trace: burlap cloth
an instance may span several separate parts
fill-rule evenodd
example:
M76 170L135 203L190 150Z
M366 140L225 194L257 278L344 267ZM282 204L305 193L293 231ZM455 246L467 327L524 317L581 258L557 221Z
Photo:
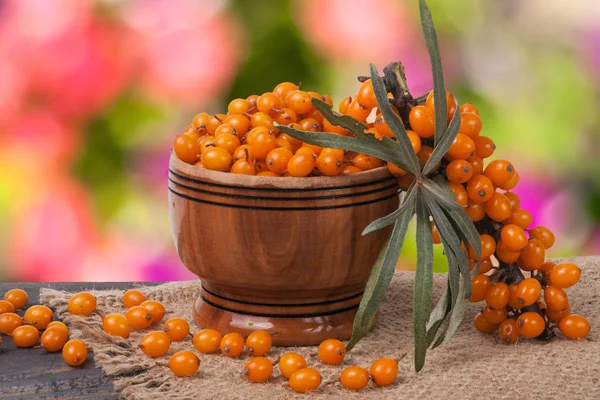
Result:
M114 381L115 389L126 399L290 399L307 397L325 399L339 398L400 399L600 399L600 345L598 341L600 330L599 300L600 282L600 257L581 257L574 259L583 271L580 283L568 290L573 311L587 316L591 323L591 333L585 341L571 341L559 336L549 343L525 340L511 346L501 344L495 335L483 335L475 330L471 322L481 305L469 305L464 322L450 342L428 353L426 365L418 375L414 372L412 351L413 341L412 308L413 274L409 272L397 272L381 308L381 316L371 334L360 342L341 366L325 366L314 356L315 348L273 348L268 356L274 360L286 351L294 350L305 356L310 366L317 368L322 373L323 385L309 395L294 394L275 368L274 375L267 384L250 384L240 376L247 357L233 360L219 354L201 355L201 368L197 375L187 378L177 378L166 367L156 366L155 361L145 356L136 346L145 332L133 332L128 340L104 334L99 316L84 318L66 313L66 305L71 294L50 289L41 289L41 301L52 308L71 327L71 337L83 339L93 351L95 361ZM396 383L386 388L377 388L371 385L359 392L346 391L337 381L344 367L354 365L368 367L376 359L383 356L397 356L408 351L408 355L400 364L400 373ZM192 321L191 306L199 294L199 281L171 283L141 289L149 298L161 301L174 315ZM120 299L122 291L96 291L99 311L105 313L125 311ZM439 297L445 281L445 275L436 275L433 292ZM172 344L169 354L192 347L191 340ZM192 324L192 331L198 328Z

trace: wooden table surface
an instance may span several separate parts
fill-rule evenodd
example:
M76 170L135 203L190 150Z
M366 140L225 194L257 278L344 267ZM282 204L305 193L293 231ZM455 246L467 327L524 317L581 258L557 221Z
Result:
M0 356L0 400L33 399L118 399L110 379L103 375L101 370L95 366L91 352L86 362L78 368L73 368L67 365L62 358L61 352L49 353L42 349L19 349L15 347L9 337L3 336L2 349ZM29 294L29 301L27 307L39 303L39 289L45 287L73 292L88 290L128 289L138 285L132 282L110 283L105 283L0 283L0 299L9 290L16 287L24 289ZM153 283L143 283L148 286ZM19 314L24 315L22 309Z

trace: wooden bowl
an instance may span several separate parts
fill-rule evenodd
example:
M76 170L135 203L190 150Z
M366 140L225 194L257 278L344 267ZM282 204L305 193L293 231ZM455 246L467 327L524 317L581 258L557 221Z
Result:
M316 345L326 338L346 339L350 337L353 320L372 266L391 229L384 229L362 236L361 232L371 222L395 210L399 203L396 180L385 167L349 176L294 178L245 176L207 170L189 165L181 161L173 154L170 159L168 188L172 229L179 256L186 267L202 279L202 292L194 307L195 320L201 328L214 328L224 333L234 331L246 335L255 330L263 329L275 332L273 339L274 345Z

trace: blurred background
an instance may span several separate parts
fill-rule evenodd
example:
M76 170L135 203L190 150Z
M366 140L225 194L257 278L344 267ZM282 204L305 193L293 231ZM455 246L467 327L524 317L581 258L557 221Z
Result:
M215 112L224 110L229 99L266 92L282 81L301 82L305 89L333 94L335 104L360 88L355 76L367 74L370 61L382 68L390 61L404 61L412 94L420 95L431 89L430 66L418 23L417 0L95 0L0 0L0 280L63 281L179 280L194 278L179 262L171 237L166 188L167 167L172 141L199 111ZM549 226L558 237L550 256L600 254L600 6L596 0L535 0L430 0L442 50L447 86L462 102L474 102L481 111L484 135L492 137L498 147L496 156L512 160L520 172L522 205L534 215L534 223ZM410 238L398 268L414 268L415 245ZM444 270L443 262L438 259L436 270Z

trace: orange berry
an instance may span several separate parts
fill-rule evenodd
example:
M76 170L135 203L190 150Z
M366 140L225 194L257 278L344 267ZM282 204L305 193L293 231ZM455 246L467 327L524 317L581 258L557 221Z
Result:
M509 161L503 160L494 160L488 164L488 165L485 169L484 174L492 181L494 185L498 186L503 185L510 181L516 173L514 166Z
M28 295L24 290L16 288L18 289L12 289L5 293L4 300L7 301L13 305L15 309L21 309L26 305L28 301Z
M520 336L518 325L517 321L513 319L507 319L500 324L499 329L499 337L501 341L506 344L514 344L519 340Z
M527 229L529 225L530 225L532 221L532 217L530 213L528 211L521 209L519 209L514 211L508 222L512 224L515 224L519 226L524 229Z
M218 127L215 132L214 137L217 138L220 136L225 135L231 135L236 137L237 139L237 133L234 128L230 125L226 123L224 123Z
M160 302L151 300L147 300L142 303L141 306L147 309L150 313L152 317L152 323L158 323L162 320L164 316L166 311L164 306Z
M171 318L166 321L164 325L166 332L169 337L171 341L179 341L184 340L188 336L190 331L190 327L187 321L181 318Z
M352 163L357 167L364 171L376 168L383 165L382 161L374 157L363 154L358 154L352 159Z
M192 122L192 126L199 134L200 135L204 135L208 133L206 129L206 125L210 117L207 113L199 113L193 118Z
M262 176L275 177L279 177L279 175L270 171L262 171L255 175L258 176Z
M421 166L424 166L430 158L433 152L433 148L431 146L423 145L422 144L421 149L417 154L417 157ZM437 171L441 164L441 163L442 162L438 163L434 169L434 171Z
M547 286L544 290L544 300L547 306L547 310L554 310L561 311L566 310L569 306L568 297L566 293L563 289L557 287L551 286Z
M281 99L285 99L287 95L291 92L300 89L297 85L290 82L283 82L279 84L273 89L273 93L275 93Z
M208 353L212 353L218 350L222 341L223 337L220 332L216 331L217 330L207 328L200 331L195 334L192 341L194 346L199 352L207 354Z
M572 286L578 282L580 278L581 272L578 266L572 263L562 263L555 266L551 271L549 275L550 281L552 286L559 288L567 288Z
M310 94L306 92L298 90L288 92L285 98L285 107L293 110L297 114L306 114L314 110L312 103Z
M23 325L15 328L11 335L12 340L15 346L22 348L27 348L35 346L38 342L40 338L40 331L33 326L29 325Z
M63 358L68 365L75 367L79 366L84 363L88 355L88 351L87 347L83 341L75 339L71 339L63 346L62 352Z
M479 274L472 278L471 286L472 284L472 293L469 299L470 302L480 302L485 300L487 291L491 286L491 277L481 274Z
M12 334L15 329L23 325L23 320L20 316L15 313L5 313L0 315L0 334L8 334L8 335Z
M233 165L230 171L230 172L234 174L249 175L256 175L256 168L254 163L246 161L247 160L237 160Z
M505 307L498 309L494 309L486 305L482 311L482 315L485 320L491 324L497 325L501 323L506 319L507 315L507 311Z
M473 171L473 176L483 174L483 161L479 156L475 155L470 157L466 160L471 164Z
M476 316L474 320L474 325L478 331L482 332L483 333L490 334L494 332L498 329L499 325L488 322L483 316L481 312L476 315Z
M465 212L473 222L477 222L481 220L485 217L485 207L483 203L474 203L470 201L467 201L467 205L464 209Z
M304 393L312 391L316 389L320 386L321 382L321 376L318 371L312 368L302 368L295 372L290 376L288 384L295 391L299 393Z
M271 361L267 358L263 357L255 357L250 360L245 364L244 369L242 374L245 378L251 382L258 383L267 381L271 375L273 371L273 365Z
M247 338L245 344L247 349L251 355L256 356L261 356L267 353L270 349L272 345L272 339L271 334L267 331L262 330L258 330L251 333Z
M546 315L551 322L555 323L559 323L564 317L569 316L571 312L570 305L568 305L566 309L560 310L555 310L547 308L546 309Z
M198 139L198 143L200 151L199 153L200 155L205 152L208 148L216 146L215 145L215 141L216 141L215 137L211 136L205 136Z
M48 325L46 329L47 330L53 327L56 327L61 329L67 333L67 335L69 334L69 330L67 326L62 322L58 321L54 321L49 324Z
M239 98L231 101L228 106L228 110L227 111L229 115L242 115L250 110L253 106L247 99L243 99Z
M461 184L467 182L473 175L473 169L471 165L468 161L464 160L455 160L450 162L446 168L446 175L449 181L454 183Z
M142 338L138 346L146 355L150 357L155 358L163 356L167 354L170 347L171 341L169 337L166 332L160 331L155 331L147 334Z
M232 156L226 149L217 147L210 147L203 152L201 156L201 161L204 168L217 171L226 172L230 169L232 160Z
M246 116L242 115L230 115L224 120L224 124L230 125L240 141L246 134L250 128L250 120Z
M507 192L503 194L509 199L509 200L511 204L511 208L514 212L514 210L518 210L520 207L520 200L519 196L512 192Z
M292 352L288 352L281 357L279 361L279 370L283 376L289 379L293 373L299 370L307 367L306 360L300 355L296 353Z
M274 121L282 125L288 125L297 121L297 116L295 112L291 109L289 108L283 108L276 113L274 117Z
M244 348L244 338L238 333L232 332L225 335L222 339L220 345L221 350L223 354L229 357L236 357L240 355Z
M510 201L507 197L500 193L495 192L497 193L493 193L489 200L485 204L485 210L488 216L493 220L498 222L502 222L509 219L512 215L512 211Z
M490 258L488 258L481 261L480 260L480 264L478 274L484 274L490 271L492 267L492 263ZM475 266L477 262L477 260L470 259L469 262L469 269L471 272Z
M274 131L274 119L269 115L265 113L261 112L257 112L251 116L251 126L252 128L263 127L269 129L273 129Z
M251 114L258 112L257 107L257 101L259 96L257 95L251 95L246 98L246 100L250 103L251 107L248 113Z
M128 338L131 332L132 327L130 323L124 316L117 314L109 314L102 319L103 330L107 333L113 336L118 336L124 338Z
M146 308L142 306L135 306L130 308L126 311L125 316L128 321L133 329L142 330L148 328L152 323L152 316Z
M127 308L129 308L140 305L145 301L147 300L146 296L141 292L137 290L131 289L132 290L127 290L123 295L122 299L124 304Z
M84 292L73 295L68 303L67 309L71 314L80 315L89 315L95 311L97 302L95 297L91 293Z
M271 92L268 92L261 95L257 100L256 105L259 111L272 116L276 115L281 108L283 108L283 101L280 97L275 94Z
M396 137L395 136L393 132L389 126L381 115L377 116L374 122L374 127L381 136L386 136L392 138Z
M197 355L190 351L181 351L172 355L169 360L168 365L170 369L176 376L180 377L184 377L192 375L198 371L200 365L200 361Z
M387 358L380 358L374 362L371 366L369 370L370 375L372 379L377 386L386 386L392 384L395 380L398 374L398 361L393 359Z
M41 305L35 305L26 310L24 316L24 320L34 325L36 329L40 330L44 330L48 325L54 318L53 313L51 309L45 306Z
M515 251L509 250L502 239L497 242L495 256L501 261L507 264L511 264L517 262L517 261L521 255L521 251Z
M471 201L475 203L482 203L486 202L491 198L494 193L494 188L493 184L489 178L484 175L479 175L471 177L467 184L467 190L468 196Z
M545 258L545 249L541 241L534 239L530 239L527 245L521 254L518 260L518 264L520 268L526 271L533 271L540 268L544 264Z
M466 160L475 154L475 145L472 139L468 136L462 133L458 133L455 138L447 153L448 159L453 160Z
M537 302L540 298L542 288L540 283L537 279L533 278L526 278L518 284L515 295L518 304L522 307L528 306L533 304Z
M409 116L409 122L411 127L413 131L423 138L429 138L434 135L435 125L435 119L433 111L429 108L425 106L416 106L411 109Z
M545 329L545 322L542 316L535 312L524 312L518 317L517 322L518 327L520 335L531 338L535 338L541 335Z
M371 109L362 104L360 104L357 100L353 100L349 106L346 113L350 116L361 122L365 122L367 118L371 113Z
M459 132L469 136L470 137L474 137L478 135L481 131L482 127L482 123L479 115L472 113L462 113L461 111L460 118L461 118L460 123Z
M294 155L290 150L283 148L275 148L268 153L266 157L266 163L269 170L275 173L279 174L285 172L287 169L288 164L290 160Z
M229 134L222 134L217 137L214 142L216 147L225 149L232 155L240 145L240 141L236 135L227 133Z
M446 91L446 95L447 121L451 120L456 110L456 105L457 107L456 101L453 95L448 91ZM434 93L432 89L428 94L425 105L435 113L435 104Z
M175 139L173 143L173 149L175 153L180 160L189 164L194 164L198 159L201 153L200 147L196 140L186 135L178 135Z
M479 112L475 105L468 103L464 103L466 104L461 105L459 109L460 113L472 113L478 115L479 115Z
M365 368L358 366L351 366L344 369L340 376L340 381L343 386L348 389L353 390L359 390L363 388L368 384L369 380L369 372Z
M501 239L506 246L509 251L521 251L527 246L528 242L527 236L522 228L514 224L508 224L503 227L501 231Z
M351 165L345 165L342 169L341 175L349 175L361 172L363 171L359 168L355 166Z
M208 118L208 120L206 124L206 130L209 135L213 135L214 137L217 128L221 125L226 117L226 115L224 114L216 114Z
M449 182L449 186L454 194L456 200L458 204L463 206L467 206L468 202L468 195L466 189L460 184L452 182Z
M487 234L480 235L481 249L481 255L480 259L470 245L469 248L469 258L476 260L482 259L483 260L488 258L492 256L496 249L496 243L493 237Z
M67 341L68 335L68 331L66 331L62 328L58 326L47 328L41 336L41 344L47 352L56 352L62 349Z
M499 309L503 308L507 305L510 295L510 291L507 284L503 282L498 282L492 285L491 285L486 294L485 300L487 305L495 309Z
M0 315L2 314L9 313L13 313L16 311L15 308L12 303L9 302L5 300L0 300Z
M255 161L254 151L251 145L245 144L238 147L233 154L232 160L234 163L239 160L243 160L251 162Z
M327 176L333 176L340 175L342 171L343 167L343 161L334 155L330 154L325 154L321 153L318 157L316 161L316 166L320 173Z
M520 180L520 176L517 170L514 175L509 181L504 184L500 185L498 185L499 188L505 190L512 190L517 187Z
M316 165L316 161L314 155L306 154L297 154L290 158L287 166L287 170L291 176L296 177L304 177L309 175L314 169Z
M483 136L476 136L472 138L475 145L475 152L477 156L483 159L490 157L494 152L496 148L495 144L490 138Z
M369 79L362 83L361 87L358 92L357 97L358 102L366 107L371 109L377 106L377 102L375 97L374 90L372 85L372 81Z
M548 276L556 265L554 262L545 262L539 269L539 271L545 273L547 277L549 277Z
M529 234L531 238L540 240L546 249L550 248L554 245L555 241L555 237L552 231L545 227L541 226L537 226L529 230Z
M581 339L585 338L588 334L590 330L590 324L588 320L584 317L576 314L572 314L562 318L559 324L559 328L561 332L567 337L571 339Z
M345 357L346 351L345 345L340 341L336 339L327 339L320 344L318 348L318 355L321 361L326 364L331 365L335 365L339 364L343 361Z

